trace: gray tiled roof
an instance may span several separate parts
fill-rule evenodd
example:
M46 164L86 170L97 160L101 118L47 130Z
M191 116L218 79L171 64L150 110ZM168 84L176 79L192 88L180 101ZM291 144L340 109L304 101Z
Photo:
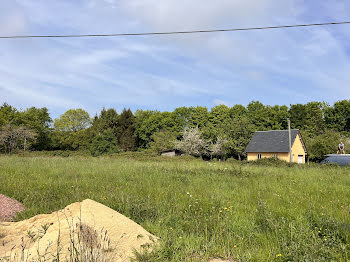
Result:
M271 131L259 131L255 132L255 133L247 147L246 146L245 152L263 153L266 152L289 152L289 137L288 130L275 130ZM296 137L299 132L300 131L296 129L291 130L291 134L292 146Z

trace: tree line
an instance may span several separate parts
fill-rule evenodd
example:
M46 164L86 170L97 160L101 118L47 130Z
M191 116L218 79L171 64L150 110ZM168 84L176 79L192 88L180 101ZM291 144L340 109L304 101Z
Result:
M311 160L321 160L325 154L336 152L339 141L349 144L350 130L350 100L343 100L330 105L324 102L310 102L306 104L280 105L271 106L265 105L258 101L252 101L247 106L237 105L230 107L223 105L215 106L209 110L205 107L180 107L171 112L162 112L155 110L138 110L133 113L130 109L125 109L119 113L113 108L107 109L103 108L100 113L92 118L84 109L70 109L58 118L53 120L50 116L47 108L40 108L32 107L24 110L20 110L5 103L0 108L0 150L7 153L11 153L17 150L81 150L88 151L95 156L107 153L150 150L157 152L170 149L177 148L194 155L201 156L206 155L212 157L233 157L239 159L245 158L244 150L255 131L274 130L284 130L288 127L287 119L290 118L292 128L301 130Z

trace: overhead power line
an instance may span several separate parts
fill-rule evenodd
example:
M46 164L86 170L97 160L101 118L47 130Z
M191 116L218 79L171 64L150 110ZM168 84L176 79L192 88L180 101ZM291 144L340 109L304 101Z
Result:
M350 21L345 21L343 22L333 22L321 23L307 24L287 25L273 26L261 27L239 28L220 29L206 30L181 31L159 32L130 33L123 33L101 34L78 34L56 35L22 35L4 36L0 36L0 39L28 38L68 38L91 37L108 37L131 36L144 36L165 35L188 34L209 33L222 32L245 31L262 30L281 29L286 28L309 27L335 25L350 24Z

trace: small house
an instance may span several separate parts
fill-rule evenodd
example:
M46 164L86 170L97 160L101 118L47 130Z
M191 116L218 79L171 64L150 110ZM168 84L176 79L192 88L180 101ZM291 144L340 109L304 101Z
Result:
M248 161L252 161L263 158L274 158L290 162L289 143L289 130L273 130L271 131L257 131L252 138L245 150L247 154ZM291 132L291 161L300 164L305 163L307 152L305 145L299 130L293 129Z
M171 157L178 156L182 155L182 152L176 149L170 149L172 150L168 150L160 152L160 155L163 156Z

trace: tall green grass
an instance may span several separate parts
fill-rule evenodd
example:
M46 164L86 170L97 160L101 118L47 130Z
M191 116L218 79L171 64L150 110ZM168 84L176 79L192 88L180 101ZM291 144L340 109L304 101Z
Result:
M273 167L224 162L207 162L180 158L165 161L161 158L136 160L128 157L116 158L71 157L67 158L49 157L10 157L2 156L0 160L0 192L21 201L27 209L18 219L25 219L40 213L47 213L60 209L73 202L89 198L102 203L133 219L147 230L161 238L161 246L149 254L138 254L138 261L204 261L212 257L232 258L236 261L350 261L350 169L342 168Z

